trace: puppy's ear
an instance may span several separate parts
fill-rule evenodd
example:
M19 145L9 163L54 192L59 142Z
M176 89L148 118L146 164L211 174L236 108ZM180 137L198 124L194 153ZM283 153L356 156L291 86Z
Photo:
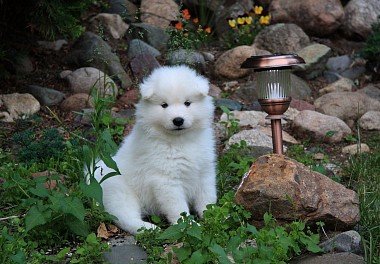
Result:
M153 93L153 88L151 82L148 81L150 80L147 80L140 84L140 91L142 99L147 100L152 97Z
M202 97L204 97L208 95L209 89L210 88L208 80L205 77L201 76L197 76L197 80L196 84L197 86L197 90Z

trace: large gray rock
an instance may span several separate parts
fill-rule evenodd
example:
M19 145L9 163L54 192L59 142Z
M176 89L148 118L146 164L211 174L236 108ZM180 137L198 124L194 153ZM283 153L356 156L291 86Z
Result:
M354 80L359 77L359 76L365 72L365 68L364 66L360 64L356 64L353 58L347 55L341 55L343 56L338 56L329 58L326 64L326 67L330 73L330 74L334 74L334 73L338 76L337 78L341 77L345 77Z
M105 12L112 14L116 14L120 15L122 19L128 22L135 22L137 17L138 11L137 7L130 1L126 0L108 0L108 8Z
M308 167L283 155L272 154L260 157L253 163L250 169L243 179L236 193L235 198L236 202L251 212L253 220L262 221L265 213L270 211L274 218L280 221L285 221L302 220L312 222L322 221L326 224L326 228L339 229L343 230L353 226L360 220L359 207L359 199L357 193L321 174L312 170Z
M346 34L352 37L360 37L364 39L368 37L372 33L371 25L376 22L378 17L380 13L380 0L370 0L372 1L364 0L350 0L344 9L345 14L343 22L342 27Z
M91 67L86 67L84 68L80 68L68 74L62 74L64 79L68 81L70 88L73 93L83 93L90 94L93 88L94 89L98 90L101 96L106 95L118 95L118 89L116 85L110 77L106 75L101 71L95 68Z
M140 81L145 77L149 75L154 69L160 67L160 65L156 58L150 54L140 54L135 57L131 60L130 65L133 75L136 79Z
M39 101L35 99L32 95L27 93L23 94L17 93L10 94L6 94L0 95L0 104L7 110L0 114L0 120L11 122L16 119L28 117L36 113L40 110L40 105Z
M380 111L368 111L359 119L359 123L360 127L366 130L380 130Z
M351 129L340 119L336 117L332 116L325 115L314 111L308 110L304 110L299 113L295 118L293 122L293 127L295 131L301 138L305 138L312 139L313 141L334 143L342 141L346 136L352 133Z
M122 88L128 88L132 83L130 78L125 71L117 55L113 53L111 47L97 35L93 33L89 32L85 32L74 44L70 52L65 59L67 63L69 63L81 67L93 67L102 70L114 79L120 84Z
M206 68L206 63L204 58L202 54L199 52L193 50L179 49L180 50L175 50L168 53L167 56L167 64L170 65L179 65L184 64L196 69L201 72L203 72Z
M380 111L380 102L374 99L373 99L362 93L354 92L332 92L324 95L316 99L314 103L317 111L327 115L334 116L346 121L347 120L356 120L362 116L365 113L369 111Z
M35 85L30 85L27 87L27 91L31 94L39 101L41 105L47 106L51 106L59 104L65 97L65 94L59 91L52 89Z
M131 59L139 55L148 54L154 57L157 57L161 55L161 53L155 48L151 46L143 41L139 39L134 39L130 41L128 48L128 58Z
M304 29L305 31L314 35L324 36L333 33L341 24L341 20L344 15L343 7L339 0L321 0L317 1L313 0L291 1L283 0L272 0L270 6L270 13L275 24L280 22L287 23L294 23Z
M169 37L169 35L163 29L144 23L132 23L129 32L132 38L140 39L157 49L161 51L165 51L167 48L167 44Z
M311 44L296 53L305 60L306 64L298 65L297 70L301 75L307 79L312 79L320 76L325 69L325 65L328 59L332 54L332 50L328 46L321 44L315 43L317 44Z
M257 129L243 130L232 136L231 136L226 145L226 149L229 149L233 144L240 143L240 141L244 140L247 144L248 147L261 147L273 149L272 140L272 138L263 132L256 128Z
M119 39L123 37L130 26L124 22L119 14L99 13L101 14L98 14L94 17L90 19L90 25L89 27L91 31L97 34L107 34L111 36L115 39Z
M140 7L140 13L141 13L140 17L142 22L165 29L169 26L170 22L178 19L179 13L179 6L175 1L171 0L142 0Z
M249 126L253 128L260 126L264 126L266 122L265 121L265 117L268 115L264 112L258 111L236 111L236 110L231 112L233 118L237 120L240 127L241 126ZM223 113L220 118L220 121L224 122L228 121L227 113Z
M258 48L269 51L273 53L295 53L310 44L310 39L300 27L295 24L286 24L280 23L278 24L271 25L260 31L260 32L256 37L254 43Z

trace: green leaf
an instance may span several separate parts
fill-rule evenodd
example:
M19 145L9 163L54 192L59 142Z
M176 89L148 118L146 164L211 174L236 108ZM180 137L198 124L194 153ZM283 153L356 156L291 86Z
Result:
M39 225L42 225L46 223L46 221L42 213L38 210L36 206L32 206L26 215L25 218L26 232L30 231L30 230Z
M91 233L87 236L86 241L86 242L92 245L94 245L99 244L99 240L98 242L96 235L94 233Z
M325 137L331 137L337 132L335 131L329 131L328 132L327 131L325 135L327 136Z
M11 256L10 259L16 263L18 263L22 264L26 263L26 258L25 254L22 250L18 250L16 254Z
M89 229L87 225L88 224L83 221L81 221L74 217L68 217L67 220L67 224L70 230L77 235L81 236L82 237L86 237L89 233Z
M81 182L79 185L80 189L82 190L85 196L95 199L98 203L103 204L103 194L101 186L99 182L94 178L92 178L90 182L90 184L85 184L87 183Z
M120 175L120 172L116 163L112 158L110 155L104 153L103 152L100 156L105 165L109 168L113 169L114 171L119 173Z
M229 264L231 263L228 258L226 253L223 248L220 245L216 244L215 244L210 247L208 249L216 255L217 255L219 260L221 264Z
M120 175L120 173L118 172L111 172L109 173L108 173L104 176L102 178L99 183L100 184L107 179L112 177Z
M179 225L171 225L173 226L169 226L165 231L164 229L163 233L158 236L158 239L164 240L168 239L172 240L176 240L180 238L184 235L182 232L182 230Z
M62 209L64 213L70 214L77 218L78 220L83 221L84 221L85 213L85 209L81 200L77 197L73 197L71 201L67 201L66 206L65 205Z
M201 264L206 262L206 260L204 256L202 254L201 250L196 250L198 251L193 252L188 262L190 264Z
M42 198L50 196L49 195L49 191L45 188L44 184L37 184L36 188L29 188L29 191L33 194L39 197L43 197Z
M182 262L190 257L191 253L191 248L189 247L182 247L178 248L174 247L173 250L176 255L177 256L179 261Z
M200 227L197 223L193 223L187 230L186 233L190 236L194 237L200 240L202 240L202 232Z
M66 253L67 255L70 251L70 247L65 247L67 248L64 248L57 253L56 256L59 260L64 260L66 256Z

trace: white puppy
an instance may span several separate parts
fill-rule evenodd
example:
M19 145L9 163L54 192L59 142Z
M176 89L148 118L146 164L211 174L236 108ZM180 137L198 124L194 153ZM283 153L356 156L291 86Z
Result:
M118 218L117 223L121 228L133 234L141 227L154 228L154 224L142 220L145 215L158 214L166 216L170 223L176 223L182 212L189 213L189 207L193 208L200 217L208 204L216 203L215 164L215 145L212 128L214 108L211 97L208 95L209 83L204 77L197 75L195 71L185 66L174 66L155 69L150 76L146 78L140 86L141 98L136 107L136 123L130 135L126 137L117 153L113 158L118 165L121 175L109 178L102 183L104 204L106 211ZM102 170L97 170L97 180L110 171L101 161Z

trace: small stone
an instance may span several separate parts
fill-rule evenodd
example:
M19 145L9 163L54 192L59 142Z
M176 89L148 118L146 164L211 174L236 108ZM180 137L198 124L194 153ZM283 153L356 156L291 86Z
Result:
M29 93L30 93L39 101L41 105L51 106L59 104L64 98L65 97L64 93L60 92L56 90L36 85L29 85L27 89Z
M88 94L82 93L77 93L79 94L74 94L70 96L63 101L60 106L63 111L79 111L85 108L93 107L93 103L91 98Z
M351 230L339 234L331 238L324 242L319 245L323 250L325 252L342 252L361 253L361 237L359 233L353 230Z
M236 101L230 99L222 98L220 99L216 99L215 102L216 107L224 106L228 108L230 110L236 110L240 111L242 108L244 106L240 103Z
M217 86L213 84L210 84L209 95L217 99L220 99L221 98L222 90Z
M178 18L180 9L178 5L175 1L171 0L142 0L140 7L140 17L142 22L156 26L164 29L168 27L170 23L170 21L174 21Z
M243 130L241 131L236 134L232 135L231 137L226 145L226 149L228 149L234 144L239 144L243 139L247 144L247 146L252 147L263 147L272 149L273 147L272 142L272 138L263 132L256 128L257 129Z
M313 155L313 159L318 160L323 160L325 157L326 156L322 153L316 153Z
M361 128L368 130L380 130L380 111L367 111L359 120L359 124Z
M139 96L140 95L138 90L137 89L133 89L125 92L117 101L117 105L119 105L123 107L128 107L132 106L138 102Z
M149 75L154 69L160 67L160 65L156 58L153 55L149 54L140 54L133 58L131 62L130 63L131 69L134 76L136 78L140 81L145 77Z
M345 154L354 155L360 153L365 153L370 151L369 146L367 144L361 143L360 145L356 144L351 145L347 146L342 149L342 153Z
M267 115L266 113L259 111L236 111L236 110L231 112L232 117L231 118L238 120L238 123L240 127L247 126L254 128L260 125L264 126L266 122L265 118ZM220 121L224 122L228 121L227 118L227 114L223 113L220 118Z
M201 72L203 72L206 68L206 63L202 54L199 52L191 50L179 49L180 50L175 50L168 53L167 56L167 64L170 65L179 65L184 64L196 69Z

